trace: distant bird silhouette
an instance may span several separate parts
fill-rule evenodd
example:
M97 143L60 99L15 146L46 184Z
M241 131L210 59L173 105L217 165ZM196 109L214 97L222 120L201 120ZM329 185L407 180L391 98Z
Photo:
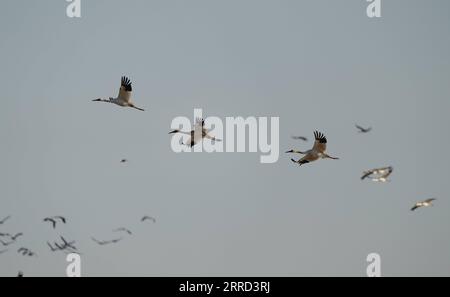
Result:
M421 207L426 207L433 206L433 201L438 200L435 198L431 198L426 200L418 202L411 208L411 211L415 211L417 209Z
M22 271L19 271L17 277L24 277L24 275Z
M125 232L129 235L133 235L133 234L129 229L122 227L120 228L116 228L118 229L113 230L113 232Z
M0 221L0 225L2 225L8 220L12 217L11 216L7 216L7 217Z
M291 138L295 140L309 141L307 140L309 139L303 136L292 136Z
M28 257L38 256L35 253L30 250L26 248L22 247L23 248L19 248L17 252L20 254L22 254L24 256L30 256Z
M365 171L361 177L361 181L367 178L369 178L373 181L378 182L386 182L390 180L386 179L391 175L393 171L393 167L392 166L388 166L388 167L377 168Z
M143 222L147 220L149 220L153 222L154 223L156 223L156 219L152 217L148 216L144 216L141 220L141 222Z
M48 247L49 247L52 252L61 251L73 252L77 252L77 248L74 246L75 242L75 241L68 242L64 237L60 236L61 239L63 243L62 244L55 242L54 243L54 247L51 243L47 242Z
M119 242L124 238L121 238L110 240L101 241L96 239L97 238L91 237L91 239L99 245L103 246L104 245L114 244Z
M18 233L10 237L12 239L10 240L16 241L18 237L24 236L23 235L23 233Z
M127 159L123 159L119 162L124 163L128 162L128 160Z
M315 161L321 159L332 159L336 160L340 158L338 158L329 156L326 152L327 144L327 140L325 136L321 132L315 131L314 134L315 138L315 142L314 143L313 148L305 152L298 151L294 150L287 151L286 153L296 153L305 155L305 156L297 161L293 159L290 159L295 163L301 165Z
M53 227L53 229L55 229L58 221L62 222L62 223L66 224L66 219L64 217L60 216L56 216L54 217L50 217L44 218L43 222L51 223Z
M359 131L361 133L367 133L371 131L372 129L371 127L367 128L364 128L360 126L357 124L355 124L355 126Z

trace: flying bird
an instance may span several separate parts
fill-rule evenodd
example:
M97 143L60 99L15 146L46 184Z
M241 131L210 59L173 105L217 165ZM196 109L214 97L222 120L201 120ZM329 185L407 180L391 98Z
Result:
M133 235L133 234L129 229L122 227L120 228L116 228L118 229L113 230L113 232L125 232L129 235Z
M23 247L17 250L18 253L23 255L24 256L30 256L28 257L38 256L35 253L30 250L26 248L23 248Z
M372 129L371 127L365 128L361 126L360 126L357 124L355 124L355 126L359 131L359 133L367 133L371 131Z
M74 246L75 242L76 241L72 241L68 242L63 236L60 236L61 240L62 240L64 245L63 244L63 249L68 249L75 250L76 252L77 248Z
M144 111L144 109L136 107L132 102L131 100L132 90L132 83L128 77L123 76L121 79L121 85L119 91L118 97L116 98L111 97L108 99L103 99L99 98L92 101L101 102L113 103L122 107L129 107L134 108L141 111Z
M308 140L308 138L303 136L292 136L291 138L295 140L309 141Z
M141 222L143 222L147 220L149 220L153 222L154 223L156 223L156 219L152 217L148 216L144 216L141 220Z
M102 241L95 239L97 238L91 237L91 239L99 245L105 245L114 244L120 242L123 238L114 239L112 240Z
M191 136L190 137L185 145L192 147L204 139L207 139L220 142L221 140L214 137L209 134L210 130L209 130L204 127L205 125L205 120L201 119L202 118L197 118L194 127L194 129L189 132L182 131L177 129L176 130L172 130L169 134L173 134L178 133L183 134Z
M297 161L293 159L291 159L294 163L298 163L301 167L301 165L315 161L319 159L332 159L336 160L340 158L338 158L329 156L326 152L327 142L327 140L325 136L321 132L315 131L314 134L315 138L315 142L314 143L313 148L305 152L294 150L287 151L286 153L295 153L304 155L306 155Z
M50 217L44 218L43 222L51 223L53 227L53 229L55 229L57 224L57 221L59 221L65 224L66 224L66 219L64 217L60 216L56 216L54 217Z
M76 241L68 242L61 236L60 238L62 239L63 243L64 244L60 244L56 242L54 243L55 247L53 247L48 241L47 244L52 252L61 251L65 252L66 253L75 253L79 254L77 248L74 246L75 242Z
M12 236L10 236L11 240L16 241L18 237L24 236L23 235L23 233L18 233Z
M12 217L10 216L8 216L2 220L0 220L0 225L2 225L8 220Z
M123 159L119 162L121 163L125 163L129 161L127 159Z
M421 207L426 207L433 206L433 201L438 200L435 198L431 198L426 200L418 202L411 208L411 211L415 211L417 209Z
M388 166L388 167L377 168L365 171L361 177L361 181L367 178L369 178L373 181L378 182L385 182L389 181L388 178L391 175L393 171L393 167L392 166Z

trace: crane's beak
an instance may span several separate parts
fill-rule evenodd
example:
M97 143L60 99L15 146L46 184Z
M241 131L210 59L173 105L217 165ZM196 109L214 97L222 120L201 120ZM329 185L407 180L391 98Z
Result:
M179 130L174 130L168 133L169 134L173 134L179 132Z
M95 102L97 101L97 102L102 100L99 98L97 99L91 100Z
M288 150L290 151L286 151L286 153L293 153L295 151L292 150Z

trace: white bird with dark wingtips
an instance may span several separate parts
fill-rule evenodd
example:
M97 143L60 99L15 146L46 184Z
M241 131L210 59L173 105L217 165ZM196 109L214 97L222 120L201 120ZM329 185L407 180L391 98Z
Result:
M437 199L435 198L431 198L426 200L418 202L411 208L411 211L415 211L417 209L421 207L426 207L433 206L433 203L431 203Z
M183 134L191 136L190 137L185 145L192 147L204 139L209 139L213 141L217 141L220 142L221 140L214 137L209 134L210 131L203 126L205 126L205 122L202 118L197 118L196 121L196 125L195 123L194 129L189 132L181 131L177 129L170 132L168 133L171 134L178 133Z
M118 105L122 107L129 107L134 108L141 111L144 111L144 109L136 107L132 102L131 100L132 88L132 83L129 78L128 78L124 76L121 80L121 85L118 96L117 98L110 97L109 99L103 99L99 98L92 101L99 102L103 102L112 103Z
M326 137L320 132L316 131L314 132L315 140L315 141L312 149L305 152L298 151L294 150L287 151L286 153L295 153L305 155L305 156L297 161L293 159L290 159L295 163L299 163L297 164L301 165L315 161L319 159L329 159L338 160L339 158L329 156L326 152L327 141Z
M385 167L373 169L365 171L361 177L361 180L368 178L375 182L386 182L390 181L387 178L391 175L393 171L393 166L388 166L390 167Z

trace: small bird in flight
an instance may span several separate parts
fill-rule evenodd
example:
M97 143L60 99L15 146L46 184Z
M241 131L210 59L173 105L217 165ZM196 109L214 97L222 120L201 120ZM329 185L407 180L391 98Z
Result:
M10 216L8 216L2 220L0 220L0 225L2 225L8 220L12 217Z
M54 217L50 217L44 218L44 220L43 221L48 223L48 222L52 224L54 230L56 228L57 222L58 221L63 222L61 223L66 224L66 219L64 217L60 216L56 216Z
M421 207L426 207L433 206L433 201L438 200L435 198L431 198L426 200L418 202L411 208L411 211L415 211L417 209Z
M388 178L392 173L393 172L393 168L392 166L388 166L388 167L377 168L365 171L361 177L361 180L368 178L375 182L385 182L389 181Z
M55 252L61 249L57 248L56 248L51 245L52 244L47 241L47 244L52 252Z
M141 111L144 111L144 109L136 107L132 102L131 100L132 90L132 83L129 78L128 78L124 76L121 79L121 86L119 90L119 93L117 98L115 98L103 99L99 98L92 101L100 102L104 102L111 103L118 105L122 107L129 107L134 108Z
M18 233L12 236L10 236L11 240L16 241L18 237L24 236L23 235L23 233Z
M355 126L359 131L359 133L367 133L371 131L372 129L371 127L365 128L361 126L360 126L357 124L355 124Z
M116 229L112 231L114 232L125 232L129 235L130 235L134 234L128 229L123 227L119 228Z
M152 217L148 216L144 216L141 220L141 222L143 222L147 220L149 220L153 222L154 223L156 223L156 219Z
M336 160L340 158L338 158L329 156L330 155L326 154L327 140L325 136L321 132L315 131L314 134L315 138L315 142L314 143L313 148L305 152L298 151L294 150L287 151L286 153L294 153L301 154L305 155L305 156L297 161L293 159L290 159L295 163L299 163L297 164L301 165L315 161L319 159L332 159Z
M125 163L129 161L126 159L121 159L120 163Z
M291 138L295 140L301 140L306 142L307 140L308 142L308 138L303 136L292 136Z
M38 256L35 253L30 250L26 248L22 248L24 247L21 248L17 250L19 251L16 251L24 256L30 256L28 257Z
M105 245L114 244L120 242L123 238L114 239L112 240L102 241L95 239L97 238L91 237L91 239L99 245Z

